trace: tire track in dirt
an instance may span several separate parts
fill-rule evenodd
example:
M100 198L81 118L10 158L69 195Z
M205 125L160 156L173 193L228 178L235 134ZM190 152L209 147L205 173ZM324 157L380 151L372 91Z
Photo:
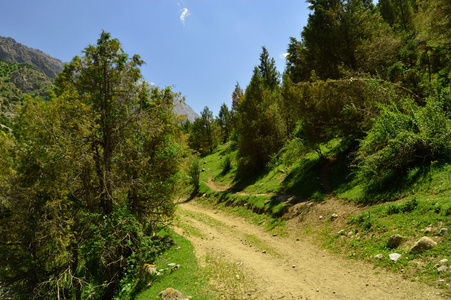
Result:
M321 249L304 240L296 241L289 238L275 236L264 232L262 228L223 212L203 207L195 203L183 203L177 213L181 224L185 223L202 233L202 236L186 235L181 226L175 230L190 240L194 246L199 261L203 262L207 254L212 252L219 253L223 259L240 265L244 273L249 280L247 284L235 299L242 299L246 298L255 299L443 299L440 295L440 290L420 283L404 280L400 275L374 269L369 264L347 260ZM251 236L254 243L246 241Z

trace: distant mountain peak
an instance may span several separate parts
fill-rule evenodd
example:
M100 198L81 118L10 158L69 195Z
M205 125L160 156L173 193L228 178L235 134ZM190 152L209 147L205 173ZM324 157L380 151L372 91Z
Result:
M64 68L64 63L60 60L49 55L38 49L34 49L21 44L17 42L13 38L9 37L0 37L0 57L6 61L14 63L22 63L32 65L49 77L53 78L59 74Z
M179 101L175 100L173 110L176 115L181 116L185 116L187 120L189 120L192 124L198 117L199 119L199 115L187 104L183 100Z
M31 65L50 78L56 77L64 68L64 63L60 60L49 55L38 49L34 49L21 44L17 42L13 38L0 36L0 58L10 63ZM20 72L15 72L13 80L15 85L24 92L29 92L42 86L47 85L51 85L51 82L43 79L44 75L40 76L34 74L33 78L40 79L37 81L32 81L28 79L30 70L20 70ZM188 105L183 101L175 101L173 110L176 115L181 116L185 116L188 121L192 122L200 116ZM37 82L42 84L39 87L34 85Z

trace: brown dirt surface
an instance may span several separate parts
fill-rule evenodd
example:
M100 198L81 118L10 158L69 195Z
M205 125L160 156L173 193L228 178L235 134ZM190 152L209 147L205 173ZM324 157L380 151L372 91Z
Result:
M202 266L208 268L208 264L212 263L211 257L239 266L242 275L232 279L242 283L235 286L233 293L223 290L223 299L442 299L441 291L421 283L403 279L402 275L375 268L367 263L346 259L312 244L308 238L282 237L265 232L262 226L253 225L243 219L218 210L206 207L194 202L180 204L177 214L179 223L175 230L190 240L195 248L196 255ZM356 208L351 205L341 204L338 200L331 198L323 204L313 204L308 209L315 211L313 218L317 219L319 213L326 216L340 207L342 214L354 213ZM227 285L216 279L211 282L218 290L227 289ZM299 216L287 222L288 228L296 229L296 222L300 222ZM189 234L183 229L185 225L195 229L199 234ZM339 224L343 216L339 216L335 221ZM204 259L210 256L210 260Z

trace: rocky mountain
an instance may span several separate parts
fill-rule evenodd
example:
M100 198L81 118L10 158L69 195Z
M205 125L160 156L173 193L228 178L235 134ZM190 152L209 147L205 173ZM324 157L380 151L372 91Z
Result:
M37 49L30 48L21 44L17 42L12 38L8 37L0 37L0 58L4 59L4 60L9 62L23 64L21 63L28 64L34 66L39 70L52 79L62 71L64 67L64 63L60 60L49 55Z
M27 47L15 41L13 38L0 36L0 124L6 124L13 113L15 107L25 95L38 96L42 96L45 100L48 93L47 91L52 88L52 79L58 75L64 68L64 63L60 60L49 55L39 50ZM178 115L185 115L186 119L192 122L199 117L190 106L183 101L179 102L177 101L174 105L174 112Z
M199 118L199 115L188 105L183 101L177 101L174 103L174 107L173 110L176 115L181 116L185 116L187 121L188 119L192 124L195 120L195 119Z

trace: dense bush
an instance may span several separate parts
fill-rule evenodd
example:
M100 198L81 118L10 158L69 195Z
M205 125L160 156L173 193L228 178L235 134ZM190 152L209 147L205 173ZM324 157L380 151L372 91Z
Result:
M448 158L451 148L451 122L440 104L431 97L423 108L409 101L404 102L402 106L398 107L394 105L382 107L380 116L376 120L374 124L360 144L357 154L357 172L359 177L370 186L378 183L381 188L392 177L402 175L411 167L431 162L435 160Z
M200 184L200 177L201 169L200 160L196 155L191 161L188 167L188 174L190 182L193 186L195 191L198 191Z

